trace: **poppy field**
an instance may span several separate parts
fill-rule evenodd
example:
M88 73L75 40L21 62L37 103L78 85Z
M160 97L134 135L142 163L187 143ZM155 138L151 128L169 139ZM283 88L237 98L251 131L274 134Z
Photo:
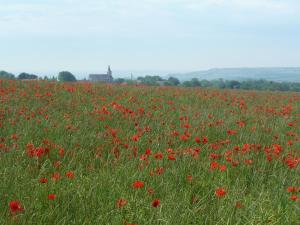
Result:
M0 224L14 224L69 225L73 224L136 225L173 225L230 224L253 225L261 224L296 225L300 223L300 93L242 91L193 88L130 86L107 84L92 84L87 82L63 83L44 81L0 81Z

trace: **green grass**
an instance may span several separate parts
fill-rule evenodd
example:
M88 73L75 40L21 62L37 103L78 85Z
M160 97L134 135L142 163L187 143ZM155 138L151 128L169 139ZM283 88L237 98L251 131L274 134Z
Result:
M210 224L246 224L295 225L300 224L300 200L291 201L291 194L300 197L300 177L299 173L300 143L300 94L293 93L230 91L224 90L159 87L126 86L80 83L65 83L6 81L0 82L0 224L113 224L165 225ZM49 154L44 153L39 157L27 154L31 143L36 151L38 147L49 149ZM12 213L9 205L11 201L20 201L23 211ZM214 170L209 166L213 162L226 166L226 171ZM226 196L220 197L215 196L215 190L220 187L226 189ZM137 180L143 181L145 186L135 190L132 185ZM207 143L197 143L194 137L205 137L209 138ZM128 203L120 208L116 206L119 198L125 199ZM160 199L160 205L155 208L151 205L154 199ZM286 192L289 185L299 189L292 193ZM64 175L69 171L75 172L73 180ZM59 173L61 178L55 182L52 178L54 173ZM176 160L168 160L170 147ZM274 144L280 145L282 149L276 155ZM272 160L268 162L266 153L269 147ZM153 156L157 153L163 153L163 158L159 160ZM56 200L48 200L48 194L56 194ZM48 178L48 183L39 183L41 177ZM238 131L236 135L228 135L228 130ZM145 156L146 149L151 149L151 155ZM250 144L251 148L243 150L244 144ZM237 121L243 121L245 126L239 127ZM184 133L188 136L186 141L181 138ZM133 140L133 135L138 135L138 141ZM192 181L188 181L187 175L192 175ZM198 156L194 155L196 149L200 150ZM287 161L294 162L291 169ZM244 160L253 160L247 165ZM149 194L149 189L153 189L153 193ZM241 150L234 150L238 145ZM292 141L292 145L288 145L288 141ZM146 160L141 160L143 154Z

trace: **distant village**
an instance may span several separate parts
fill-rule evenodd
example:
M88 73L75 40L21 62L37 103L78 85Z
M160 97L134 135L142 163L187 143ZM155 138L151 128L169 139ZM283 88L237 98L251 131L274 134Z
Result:
M193 78L189 80L181 81L177 77L170 76L166 79L156 75L152 76L150 75L142 76L135 78L134 80L132 74L130 79L119 78L113 79L113 73L110 66L108 66L107 72L103 74L89 74L88 79L84 79L80 80L76 79L75 75L68 71L60 71L57 77L54 76L50 77L44 76L43 78L36 75L23 72L16 76L14 74L4 71L0 71L0 80L6 79L13 80L22 80L26 81L35 80L46 80L64 82L74 82L76 81L83 82L104 83L130 85L160 86L170 86L193 87L209 88L228 89L258 90L267 91L287 91L300 92L300 83L296 82L278 82L265 80L261 79L257 80L234 80L214 79L212 80Z

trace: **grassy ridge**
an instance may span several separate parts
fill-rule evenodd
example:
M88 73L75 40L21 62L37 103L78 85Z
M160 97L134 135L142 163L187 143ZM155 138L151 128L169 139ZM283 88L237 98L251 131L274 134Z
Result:
M2 180L0 184L0 224L171 224L300 224L299 205L300 177L299 173L300 153L299 125L300 95L291 93L253 92L231 91L207 89L191 89L164 87L125 86L81 83L74 84L38 81L1 81L0 86L0 172ZM135 186L135 181L141 181L142 187ZM15 208L9 205L14 201L18 201Z

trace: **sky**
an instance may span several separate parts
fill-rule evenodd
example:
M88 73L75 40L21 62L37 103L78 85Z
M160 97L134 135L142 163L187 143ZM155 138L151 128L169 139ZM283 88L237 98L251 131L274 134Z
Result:
M192 71L219 67L251 67L300 66L300 0L294 0L26 0L0 0L0 69L16 73L25 71L47 74L65 70L82 74L90 72L105 72L109 64L113 71L172 71Z

